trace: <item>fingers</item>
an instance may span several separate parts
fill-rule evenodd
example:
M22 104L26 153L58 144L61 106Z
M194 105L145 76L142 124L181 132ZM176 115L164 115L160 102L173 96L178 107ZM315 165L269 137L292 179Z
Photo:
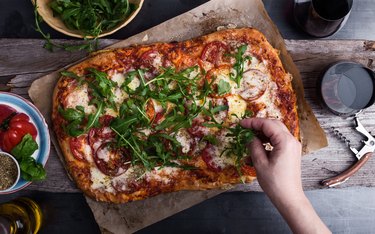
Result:
M292 136L287 128L281 121L269 119L259 118L252 118L250 119L246 119L241 121L241 125L246 128L250 128L255 130L257 131L261 131L264 135L270 139L272 145L275 146L285 143L286 139Z
M248 146L248 148L250 152L250 156L255 168L257 168L262 165L263 165L268 162L267 155L265 151L261 141L257 138L255 137Z

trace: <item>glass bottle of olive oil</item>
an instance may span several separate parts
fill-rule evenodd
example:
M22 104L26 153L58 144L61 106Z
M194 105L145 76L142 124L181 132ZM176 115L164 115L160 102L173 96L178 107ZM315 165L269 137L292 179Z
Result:
M29 198L22 197L6 203L0 204L0 233L11 234L37 234L40 228L42 221L42 213L40 208L38 204Z

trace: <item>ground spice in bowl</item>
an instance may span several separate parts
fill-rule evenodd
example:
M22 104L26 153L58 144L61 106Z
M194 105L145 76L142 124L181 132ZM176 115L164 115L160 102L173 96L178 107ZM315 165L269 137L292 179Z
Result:
M13 186L18 178L18 175L19 171L16 162L9 155L2 153L0 153L0 191L5 190Z

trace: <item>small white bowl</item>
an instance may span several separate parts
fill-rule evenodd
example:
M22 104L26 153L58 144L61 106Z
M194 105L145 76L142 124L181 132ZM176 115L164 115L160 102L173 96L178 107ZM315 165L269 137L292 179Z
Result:
M1 193L11 193L13 192L13 188L17 185L20 179L20 167L18 162L11 154L1 151L0 150L0 155L1 155L11 158L16 166L17 170L17 177L13 184L8 188L3 190L0 190ZM1 161L0 163L2 163Z

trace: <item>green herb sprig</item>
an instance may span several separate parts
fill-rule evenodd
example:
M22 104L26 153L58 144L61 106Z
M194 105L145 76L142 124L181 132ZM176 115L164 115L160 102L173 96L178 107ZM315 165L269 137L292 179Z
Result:
M244 128L240 125L238 124L233 127L227 128L229 132L226 136L227 137L231 140L229 146L222 153L222 155L233 155L237 158L236 159L235 165L240 176L241 175L241 171L242 159L248 155L247 145L252 141L254 137L254 133L252 129Z
M243 76L245 63L250 60L251 60L251 57L249 56L245 56L244 58L244 55L247 49L247 45L242 45L237 49L237 53L236 53L233 55L232 55L235 59L236 61L233 67L235 69L235 73L230 73L230 79L236 82L238 88L239 86L240 88L240 83Z
M34 10L35 20L35 30L41 34L46 41L43 47L50 51L56 48L62 49L68 51L77 51L84 50L91 52L98 49L98 36L104 32L112 29L122 22L131 15L137 7L136 5L131 3L127 0L54 0L49 3L49 7L53 10L54 17L59 17L68 28L80 31L84 36L85 43L78 45L59 44L52 41L50 34L43 32L39 24L43 21L37 10L38 9L37 0L35 0Z
M37 0L35 0L34 10L35 22L35 31L39 32L45 40L43 47L44 48L51 52L53 52L55 48L62 49L66 51L80 51L84 50L88 52L90 52L94 51L98 49L98 38L94 37L93 39L89 39L86 37L84 37L85 43L77 45L59 44L54 42L51 38L50 34L48 33L44 33L41 28L40 25L43 21L42 17L39 14L37 10L38 9Z

